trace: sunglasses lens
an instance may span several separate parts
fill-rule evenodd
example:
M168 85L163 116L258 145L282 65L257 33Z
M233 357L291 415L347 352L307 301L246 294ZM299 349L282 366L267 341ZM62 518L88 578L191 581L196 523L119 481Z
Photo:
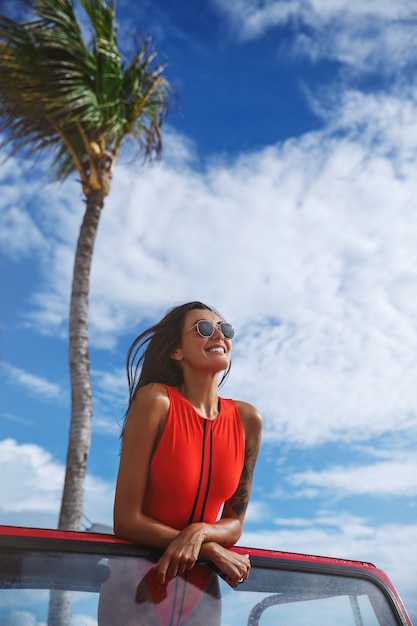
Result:
M233 338L235 334L235 330L234 327L230 324L225 322L221 324L221 330L225 338L229 340Z
M209 321L204 320L200 320L197 324L197 329L199 334L203 337L210 337L212 336L214 332L214 328L213 324Z
M196 323L197 330L200 336L208 338L212 336L214 332L214 327L213 323L207 320L201 320ZM235 331L234 327L230 324L223 321L220 325L220 329L223 335L226 339L230 340L235 336Z

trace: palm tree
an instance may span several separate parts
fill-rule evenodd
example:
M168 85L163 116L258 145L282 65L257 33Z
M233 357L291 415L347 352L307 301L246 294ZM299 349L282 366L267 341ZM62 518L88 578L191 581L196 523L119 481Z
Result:
M173 89L162 75L164 67L157 62L147 40L136 46L133 58L129 61L124 60L118 46L115 0L79 0L92 28L92 41L86 44L81 26L75 15L74 0L23 0L28 10L27 21L19 23L0 14L0 131L3 135L3 145L31 154L42 153L52 156L51 165L54 180L60 181L77 172L87 204L76 247L69 318L69 356L71 387L71 418L65 480L58 528L69 530L79 530L83 506L86 467L91 437L92 397L88 348L88 305L90 270L96 233L105 198L110 192L113 169L120 149L126 138L134 139L146 161L158 157L161 150L161 127Z

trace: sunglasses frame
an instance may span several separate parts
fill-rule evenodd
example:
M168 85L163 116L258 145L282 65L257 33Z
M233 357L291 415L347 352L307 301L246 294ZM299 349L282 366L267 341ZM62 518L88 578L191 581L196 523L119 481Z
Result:
M233 325L227 322L220 322L214 323L209 320L201 319L193 324L190 330L195 327L199 335L204 338L209 338L213 336L216 326L220 331L224 338L230 341L234 338L235 334L235 330ZM212 325L212 331L210 335L203 334L200 330L199 325L202 322ZM224 333L223 328L224 325L232 329L232 335L233 336L229 337Z

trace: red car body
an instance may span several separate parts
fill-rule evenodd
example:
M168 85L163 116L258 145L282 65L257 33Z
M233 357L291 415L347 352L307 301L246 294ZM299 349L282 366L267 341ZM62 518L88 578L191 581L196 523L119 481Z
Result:
M199 625L218 624L222 626L266 626L282 624L294 626L331 626L413 626L397 591L387 575L371 563L271 550L235 547L231 550L250 555L252 568L249 579L233 590L218 576L219 593L215 600L206 597L206 589L198 588L198 595L192 581L183 580L184 592L195 598L182 615L177 613L174 620L162 616L171 610L168 598L154 601L160 606L149 606L148 623L162 626ZM116 626L125 626L122 617L113 619L101 609L102 618L97 623L98 607L109 580L115 575L115 566L138 572L134 585L140 582L144 563L151 564L157 560L158 553L145 547L132 544L109 535L86 532L65 532L47 529L0 526L0 623L14 626L50 623L79 626L104 623ZM71 594L71 616L52 621L49 594L57 591ZM132 603L132 610L138 610L138 598L131 594L126 583L120 603ZM214 607L207 618L201 613L203 605ZM196 567L209 568L209 563L203 562ZM123 607L118 614L123 615ZM211 575L217 578L218 572Z

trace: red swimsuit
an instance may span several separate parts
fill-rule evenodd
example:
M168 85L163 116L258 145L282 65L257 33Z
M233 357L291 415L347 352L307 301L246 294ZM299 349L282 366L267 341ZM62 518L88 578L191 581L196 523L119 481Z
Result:
M231 497L236 490L242 472L244 460L244 439L241 417L234 401L220 398L220 414L211 421L200 416L189 402L176 389L167 386L170 406L165 427L151 462L147 490L144 501L144 513L179 530L193 522L200 521L215 523L223 503Z

